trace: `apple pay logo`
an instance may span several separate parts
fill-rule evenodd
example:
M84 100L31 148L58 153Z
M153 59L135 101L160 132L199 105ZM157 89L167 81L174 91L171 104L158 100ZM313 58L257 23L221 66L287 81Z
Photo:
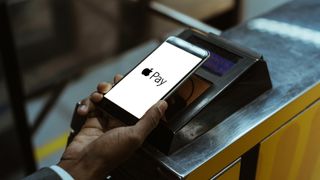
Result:
M166 80L161 76L159 72L153 72L153 68L145 68L142 72L143 75L145 76L149 76L151 72L151 75L149 79L153 80L157 85L155 86L160 86L167 82L167 80Z

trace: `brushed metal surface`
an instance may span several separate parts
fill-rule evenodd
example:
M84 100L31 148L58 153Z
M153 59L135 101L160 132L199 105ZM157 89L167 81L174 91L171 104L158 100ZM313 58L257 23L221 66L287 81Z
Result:
M271 116L289 103L297 98L309 89L320 83L320 49L312 44L307 43L257 30L250 30L248 24L250 21L221 34L222 36L235 42L252 49L264 55L268 65L273 85L273 89L260 96L251 103L239 110L231 116L195 140L190 144L174 153L168 156L161 153L152 147L147 145L143 148L143 152L174 173L178 177L185 177L197 168L236 141L248 132L265 121ZM320 2L312 1L300 1L287 4L261 17L306 27L316 31L320 31L320 21L317 20L320 15ZM210 115L214 115L214 111L207 114Z

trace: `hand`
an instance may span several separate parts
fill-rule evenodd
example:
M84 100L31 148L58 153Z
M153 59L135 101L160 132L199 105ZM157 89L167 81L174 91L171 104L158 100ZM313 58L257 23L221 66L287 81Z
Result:
M98 92L93 93L90 97L82 101L83 105L78 108L78 114L85 116L92 114L96 114L88 117L81 130L66 149L58 165L67 171L76 179L100 179L105 178L109 172L131 156L134 151L138 149L153 129L157 126L167 107L167 103L161 100L149 109L141 119L134 126L126 126L117 119L109 118L107 119L100 116L98 111L96 111L94 103L98 102L103 98L103 94L109 91L112 86L110 83L100 83L97 88ZM119 81L122 77L121 75L116 75L114 79L115 83Z

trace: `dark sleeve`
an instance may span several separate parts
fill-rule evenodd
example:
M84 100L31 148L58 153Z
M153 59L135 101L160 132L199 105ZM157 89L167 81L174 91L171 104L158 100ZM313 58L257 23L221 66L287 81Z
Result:
M39 170L28 176L22 179L25 180L62 180L58 174L51 169L49 168L43 168Z

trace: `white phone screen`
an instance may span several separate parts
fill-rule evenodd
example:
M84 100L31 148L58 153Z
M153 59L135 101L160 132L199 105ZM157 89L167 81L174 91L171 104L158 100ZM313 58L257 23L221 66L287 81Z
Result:
M106 94L105 97L106 98L133 115L137 118L140 119L149 108L163 97L173 88L191 71L202 61L202 59L182 49L167 42L164 42L151 54L134 69L129 73Z

